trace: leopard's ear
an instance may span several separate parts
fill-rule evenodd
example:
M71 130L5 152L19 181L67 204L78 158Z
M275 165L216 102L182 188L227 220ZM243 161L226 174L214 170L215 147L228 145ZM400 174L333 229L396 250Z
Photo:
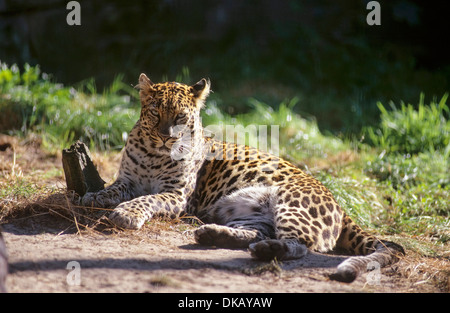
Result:
M155 90L153 87L154 83L143 73L142 73L139 78L139 84L134 88L138 88L140 91L139 93L142 105L146 104L154 95Z
M141 90L142 90L146 88L151 87L154 83L143 73L141 73L139 77L139 84L135 87L138 88Z
M203 103L209 94L210 92L210 88L211 84L209 79L204 78L195 84L191 86L191 91L194 97L198 99L199 102L200 100L200 105L203 105Z

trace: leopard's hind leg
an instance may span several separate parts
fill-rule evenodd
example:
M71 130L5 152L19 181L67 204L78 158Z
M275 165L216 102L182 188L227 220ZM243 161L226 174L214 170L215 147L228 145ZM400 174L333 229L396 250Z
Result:
M202 219L210 224L204 225L195 230L194 234L196 241L200 244L228 248L246 248L252 243L268 238L275 238L274 230L272 208L275 202L277 189L275 187L259 186L253 186L241 189L221 198L210 208L204 211L206 212Z
M271 221L258 214L253 215L231 221L225 225L211 224L207 224L200 227L194 231L194 235L197 242L202 245L213 246L227 248L247 248L252 243L260 241L270 236L273 232L273 226L271 225Z
M283 239L276 236L273 212L277 204L278 197L277 194L278 188L265 186L253 186L238 190L221 199L209 210L205 220L215 223L202 226L195 231L195 237L198 243L205 245L209 245L228 248L248 248L252 256L258 259L267 261L276 258L280 260L299 258L306 254L307 248L296 239Z
M287 206L282 203L277 203L273 209L276 213L274 219L274 236L251 244L249 247L249 251L254 258L265 261L276 259L280 261L285 260L297 259L301 258L307 254L308 248L304 243L305 241L299 236L297 231L293 232L296 228L291 226L283 224L286 220L280 216L279 212L287 212Z

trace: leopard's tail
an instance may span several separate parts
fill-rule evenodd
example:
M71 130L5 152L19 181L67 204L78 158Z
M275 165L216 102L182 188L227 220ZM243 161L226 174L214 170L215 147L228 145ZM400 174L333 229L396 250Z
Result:
M330 275L331 279L343 282L353 282L359 274L371 269L384 267L397 262L401 256L405 254L403 247L395 243L378 239L363 230L348 216L344 213L342 230L335 247L346 250L349 254L358 255L349 258L337 266L337 270L334 274Z

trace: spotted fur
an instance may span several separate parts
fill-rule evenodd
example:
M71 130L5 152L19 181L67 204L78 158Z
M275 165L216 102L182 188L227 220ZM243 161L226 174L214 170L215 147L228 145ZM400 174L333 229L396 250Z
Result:
M222 142L204 136L200 120L200 111L210 90L210 80L203 79L193 86L170 82L155 84L142 73L139 79L141 106L141 117L130 133L122 160L118 178L112 185L97 193L87 193L81 201L85 206L116 207L108 218L119 227L137 229L154 216L173 218L186 213L195 215L206 223L195 231L195 239L199 244L235 248L248 248L253 257L263 260L277 259L282 260L300 258L309 250L327 252L335 248L342 248L350 254L363 256L351 257L341 264L331 278L342 281L352 281L371 261L379 261L383 266L397 261L398 255L404 253L401 247L393 243L383 242L365 232L346 215L325 186L287 161L251 147Z

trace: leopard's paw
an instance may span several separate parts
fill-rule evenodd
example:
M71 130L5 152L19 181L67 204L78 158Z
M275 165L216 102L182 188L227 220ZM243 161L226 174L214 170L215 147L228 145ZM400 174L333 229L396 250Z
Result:
M147 220L148 218L141 212L133 209L129 209L121 205L114 209L112 213L108 217L111 222L117 226L122 228L133 229L140 229Z
M116 199L110 198L106 192L102 191L98 192L89 192L84 195L81 200L81 205L87 207L94 207L105 208L114 206L120 203L120 200Z
M254 241L257 235L256 230L247 230L237 229L221 225L212 224L208 224L200 227L194 231L194 235L195 239L199 244L209 246L214 246L226 248L247 248L250 242Z

